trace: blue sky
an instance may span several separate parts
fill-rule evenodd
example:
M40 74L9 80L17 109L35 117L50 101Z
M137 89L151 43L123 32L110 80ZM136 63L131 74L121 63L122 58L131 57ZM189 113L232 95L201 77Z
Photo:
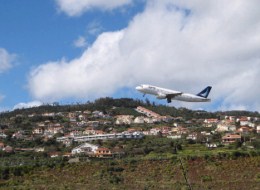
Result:
M88 0L47 0L41 1L29 0L25 1L14 0L1 2L0 11L0 111L52 102L57 101L63 103L84 102L105 96L143 98L134 90L136 85L146 83L193 93L197 93L208 85L212 85L213 89L210 95L212 99L211 103L196 104L173 102L170 106L182 106L193 109L222 110L244 109L255 111L260 111L260 88L257 83L260 72L260 59L259 55L260 45L260 14L256 7L260 5L258 1L247 2L238 0L229 5L224 0L219 2L164 0L102 0L98 1ZM147 96L152 101L156 101L164 104L166 103Z

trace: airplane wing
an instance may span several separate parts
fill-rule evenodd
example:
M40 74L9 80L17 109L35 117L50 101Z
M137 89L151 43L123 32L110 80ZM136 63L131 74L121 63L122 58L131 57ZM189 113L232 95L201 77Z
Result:
M166 98L168 103L171 103L171 99L177 96L182 94L182 92L177 92L179 93L174 93L166 94Z

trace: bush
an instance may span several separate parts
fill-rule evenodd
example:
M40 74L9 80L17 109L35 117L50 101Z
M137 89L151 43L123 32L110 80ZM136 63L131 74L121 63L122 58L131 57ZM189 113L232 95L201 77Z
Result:
M201 176L202 183L203 182L211 182L212 181L212 177L207 175L203 176Z

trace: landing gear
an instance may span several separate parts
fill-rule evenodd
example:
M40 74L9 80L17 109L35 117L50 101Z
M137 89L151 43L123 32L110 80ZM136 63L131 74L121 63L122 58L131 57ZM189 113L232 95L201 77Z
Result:
M169 97L167 97L167 103L171 103L171 98Z

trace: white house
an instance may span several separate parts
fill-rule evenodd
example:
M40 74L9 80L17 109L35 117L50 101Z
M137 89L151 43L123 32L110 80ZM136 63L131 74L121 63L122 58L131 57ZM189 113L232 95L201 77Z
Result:
M142 116L138 116L140 117L136 117L134 120L134 123L138 124L142 124L146 121L144 121L144 117Z
M215 131L219 132L234 131L236 130L236 126L231 124L227 124L223 122L221 124L220 122L217 126L216 130Z
M128 124L132 124L133 122L133 117L135 116L129 115L119 115L115 117L117 118L115 124L117 125Z
M89 152L95 152L99 147L99 146L92 144L89 143L85 143L80 145L79 146L72 149L71 153L73 154L77 154Z
M257 134L258 133L260 133L260 125L256 127Z
M160 117L160 115L150 110L140 106L139 105L136 109L137 112L144 114L148 117L152 117L156 118Z
M0 133L0 138L4 138L4 139L8 136L6 134L2 133Z

